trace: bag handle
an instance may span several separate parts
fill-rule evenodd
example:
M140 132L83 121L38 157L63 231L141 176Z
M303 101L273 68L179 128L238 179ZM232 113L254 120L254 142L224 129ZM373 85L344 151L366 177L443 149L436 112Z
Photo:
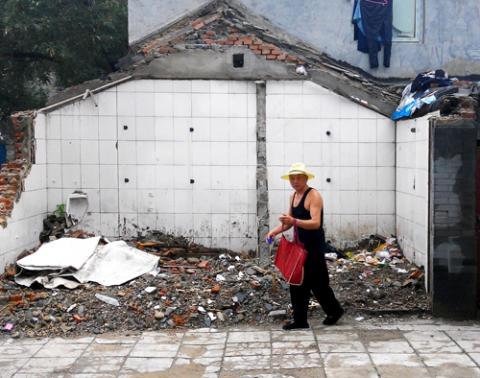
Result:
M296 244L300 244L298 232L298 228L297 223L295 220L293 227L294 227L294 240Z
M298 227L295 220L294 226L293 224L294 232L294 240L295 244L299 245L303 245L302 244L299 239L298 231ZM283 230L282 232L282 236L285 237L284 232Z

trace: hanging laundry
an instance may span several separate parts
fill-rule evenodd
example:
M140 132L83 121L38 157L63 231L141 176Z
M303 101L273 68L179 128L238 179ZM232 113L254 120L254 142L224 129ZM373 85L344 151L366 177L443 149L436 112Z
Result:
M393 0L355 0L353 9L352 22L354 25L354 38L357 42L357 50L369 54L370 69L379 67L378 57L378 53L383 45L384 50L383 65L388 68L390 65L392 42L393 4Z

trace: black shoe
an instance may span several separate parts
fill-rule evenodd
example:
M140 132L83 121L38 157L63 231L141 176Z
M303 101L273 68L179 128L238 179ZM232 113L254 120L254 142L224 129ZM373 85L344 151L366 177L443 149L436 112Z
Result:
M307 329L309 328L309 324L307 322L303 323L289 322L282 327L284 331L285 330L303 329Z
M341 310L337 313L333 315L329 315L323 320L323 324L326 325L333 325L337 323L340 318L344 315L345 311L343 309L339 309Z

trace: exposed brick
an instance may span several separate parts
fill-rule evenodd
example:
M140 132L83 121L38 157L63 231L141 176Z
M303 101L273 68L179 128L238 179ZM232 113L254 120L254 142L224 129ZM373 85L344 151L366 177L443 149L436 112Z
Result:
M245 37L241 39L242 43L245 45L252 45L253 43L253 41L251 37Z
M204 27L205 25L205 24L202 19L197 19L191 23L192 28L196 30L198 30Z
M161 46L156 50L161 54L167 54L171 53L175 51L174 49L168 46Z
M284 61L285 61L286 57L287 59L287 54L285 53L283 53L277 56L277 60Z
M206 44L211 45L216 43L216 41L212 39L208 38L204 38L203 41Z
M262 53L262 51L260 50L252 50L253 53L259 55L263 54Z
M277 49L273 49L275 50L272 50L271 54L274 55L281 55L282 53L282 51Z
M295 62L297 61L297 57L296 57L292 55L287 55L286 60L286 61L291 62Z
M211 30L209 30L205 32L205 35L209 37L214 37L216 35L215 31Z
M216 15L213 15L205 19L204 20L204 24L207 25L217 20L220 16L218 14L214 14Z
M277 55L266 55L266 59L269 60L275 60L277 59Z
M242 41L243 40L239 39L235 41L234 44L235 45L239 46L237 45L243 45Z
M270 55L271 49L262 49L261 52L263 55Z

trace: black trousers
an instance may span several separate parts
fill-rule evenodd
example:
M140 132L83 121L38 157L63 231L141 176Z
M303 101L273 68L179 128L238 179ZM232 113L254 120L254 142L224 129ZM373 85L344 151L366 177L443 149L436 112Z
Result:
M299 323L307 323L307 316L309 300L312 293L320 304L327 315L334 315L341 311L341 307L334 294L329 284L329 277L328 270L325 259L321 251L309 252L304 268L304 280L301 286L290 285L290 292L293 311L294 322Z

